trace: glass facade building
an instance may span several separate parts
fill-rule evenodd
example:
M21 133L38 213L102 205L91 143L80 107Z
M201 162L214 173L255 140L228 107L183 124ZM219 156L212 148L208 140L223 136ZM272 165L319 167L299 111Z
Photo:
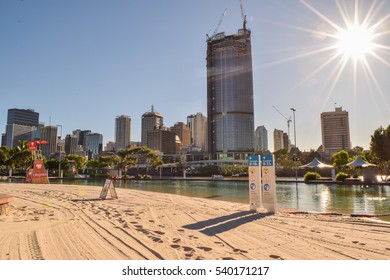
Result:
M226 158L233 158L237 159L237 152L241 158L243 154L253 152L254 124L253 81L252 67L251 44L251 34L249 29L240 29L237 34L228 36L223 33L218 34L207 41L207 90L208 134L208 147L210 155L213 159Z

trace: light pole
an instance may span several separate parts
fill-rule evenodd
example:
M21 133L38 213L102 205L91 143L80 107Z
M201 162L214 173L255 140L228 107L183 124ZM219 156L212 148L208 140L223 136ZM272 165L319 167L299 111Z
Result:
M294 159L292 160L296 161L297 157L297 152L296 135L296 127L295 114L296 110L295 108L291 108L289 109L293 111L294 133ZM295 172L296 182L297 180L297 168L295 165Z
M59 147L59 166L58 173L58 177L61 178L61 150L62 150L60 145L58 145ZM59 141L60 139L61 141L62 135L62 125L58 125L56 126L61 128L60 135Z

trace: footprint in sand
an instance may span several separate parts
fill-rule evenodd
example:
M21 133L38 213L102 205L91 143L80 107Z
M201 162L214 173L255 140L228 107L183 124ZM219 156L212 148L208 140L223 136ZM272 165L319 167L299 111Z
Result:
M173 244L169 246L173 247L171 248L177 249L181 247L182 246L175 244Z
M151 239L153 239L151 240L157 243L163 243L163 242L160 238L153 236L147 236Z
M236 260L233 258L229 257L226 257L222 258L222 260Z
M165 235L165 232L157 231L155 231L153 232L159 235Z
M224 244L221 242L213 242L216 244L222 247L224 247Z
M352 241L352 243L356 244L360 242L358 241Z
M183 229L179 229L176 231L183 232L185 231Z
M179 238L174 238L173 241L173 243L178 243L182 240Z
M213 249L209 247L199 246L201 247L197 247L197 248L206 252L208 252L212 250Z
M150 223L155 223L155 221L153 220L149 220Z
M284 259L277 255L272 255L274 254L268 256L274 259L277 259L282 260Z
M196 251L192 248L187 246L183 246L183 250L186 252L194 252Z
M233 250L235 253L247 253L249 252L244 250L238 249L237 248Z
M385 250L390 250L390 248L385 248Z

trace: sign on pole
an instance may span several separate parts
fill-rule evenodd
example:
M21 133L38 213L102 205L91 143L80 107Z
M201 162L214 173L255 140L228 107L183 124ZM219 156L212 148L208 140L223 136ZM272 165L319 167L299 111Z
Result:
M111 179L106 179L103 187L100 194L99 198L102 199L106 199L108 191L110 191L110 193L111 197L117 199L118 197L116 192L115 187Z
M262 172L262 178L263 182L262 189L262 197L261 195L263 209L264 207L268 212L275 213L276 211L276 180L275 173L274 156L271 154L267 155L262 155L261 160L262 168L261 166Z
M260 159L259 155L254 154L248 156L248 165L249 187L249 194L250 210L253 211L257 211L257 209L261 207L262 202L261 201L261 180L260 163Z

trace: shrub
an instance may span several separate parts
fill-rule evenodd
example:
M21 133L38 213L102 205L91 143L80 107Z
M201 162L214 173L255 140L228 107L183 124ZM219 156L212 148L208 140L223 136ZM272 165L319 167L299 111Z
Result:
M336 179L335 177L336 181L343 181L351 176L349 176L349 175L343 172L339 172L338 174L337 172Z
M316 172L307 172L304 176L304 180L307 181L312 180L316 180L321 178L320 174L319 174Z

